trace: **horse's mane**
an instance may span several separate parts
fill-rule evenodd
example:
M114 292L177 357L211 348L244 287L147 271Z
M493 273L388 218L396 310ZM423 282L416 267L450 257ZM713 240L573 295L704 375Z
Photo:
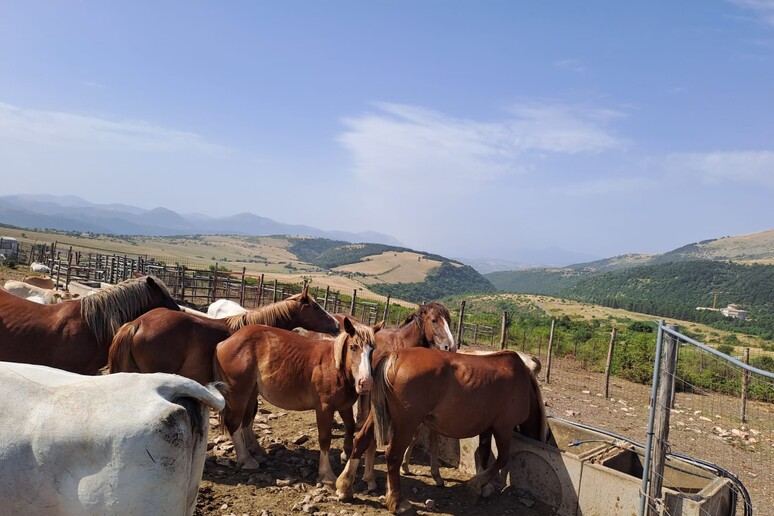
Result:
M430 303L421 305L416 311L408 315L405 320L401 324L401 328L409 324L413 323L420 325L425 315L429 310L434 309L438 311L450 324L451 322L451 314L446 306L437 302L432 302Z
M151 292L152 287L147 280L150 276L155 283L167 296L171 297L165 284L160 280L150 275L138 278L128 279L116 285L93 293L95 294L81 298L81 316L91 330L100 345L109 346L115 333L121 325L138 317L147 311L157 306L154 302Z
M293 309L298 305L301 295L300 293L278 302L246 312L226 317L223 319L231 330L236 330L248 325L257 324L261 324L269 326L276 326L279 322L288 321L294 317Z
M350 321L353 322L353 326L355 330L355 336L351 337L357 342L370 342L373 344L375 341L375 334L372 327L359 323L354 319L350 317ZM349 335L346 331L341 331L334 339L334 346L344 344Z

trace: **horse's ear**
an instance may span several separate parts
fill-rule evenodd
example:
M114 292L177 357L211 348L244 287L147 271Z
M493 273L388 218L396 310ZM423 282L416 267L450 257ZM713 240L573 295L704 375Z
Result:
M305 283L303 289L302 294L302 298L307 298L308 296L308 291L309 287L308 283Z
M150 276L146 276L146 283L150 286L152 287L157 286L157 285L153 277L149 275Z
M349 336L354 337L356 334L356 330L349 317L344 317L344 329Z
M373 332L376 333L382 329L384 325L385 321L383 320L373 326Z

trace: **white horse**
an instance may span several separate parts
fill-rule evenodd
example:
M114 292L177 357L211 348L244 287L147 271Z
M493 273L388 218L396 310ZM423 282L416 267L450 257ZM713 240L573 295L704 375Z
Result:
M32 262L30 265L30 269L32 272L36 272L49 274L51 271L49 267L44 264L37 262Z
M50 289L45 289L16 280L8 280L4 286L5 290L16 296L28 299L34 297L42 299L44 304L54 304L73 299L74 296L67 290L61 291ZM34 302L41 302L35 299Z
M207 312L207 317L218 319L247 312L247 310L235 302L227 299L219 299L209 305Z
M0 412L3 416L0 434L0 497L3 514L45 515L50 514L193 514L205 460L210 407L220 412L226 405L223 396L214 388L177 375L124 373L100 376L84 376L43 366L0 362Z
M2 266L6 260L6 258L4 254L0 254L0 266Z

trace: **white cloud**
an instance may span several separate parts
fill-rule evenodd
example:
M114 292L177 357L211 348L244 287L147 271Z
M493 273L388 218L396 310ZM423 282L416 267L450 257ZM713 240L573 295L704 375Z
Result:
M337 139L352 155L356 176L368 185L395 190L436 187L436 192L457 193L470 191L482 183L509 172L518 172L532 168L535 160L546 154L594 153L621 147L625 143L605 129L607 122L622 115L612 110L585 109L551 104L527 104L515 106L509 110L505 120L483 121L451 117L442 113L410 105L379 103L376 111L356 118L342 120L347 129Z
M674 173L693 176L706 183L715 184L732 182L774 187L774 151L731 151L729 152L692 153L681 153L668 156L667 161L668 170Z
M140 121L117 121L101 118L63 112L34 110L21 108L0 102L0 139L80 150L119 150L155 152L164 151L196 151L209 152L226 150L225 148L208 142L198 134L171 129Z
M734 4L742 8L754 11L757 16L766 24L774 26L774 0L729 0Z

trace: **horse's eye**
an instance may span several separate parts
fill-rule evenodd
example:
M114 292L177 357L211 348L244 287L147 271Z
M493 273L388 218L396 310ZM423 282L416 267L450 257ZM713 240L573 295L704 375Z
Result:
M436 323L437 321L437 319L436 318L432 318L431 321L432 323Z
M351 344L349 347L350 351L353 351L354 353L356 346L354 344Z

